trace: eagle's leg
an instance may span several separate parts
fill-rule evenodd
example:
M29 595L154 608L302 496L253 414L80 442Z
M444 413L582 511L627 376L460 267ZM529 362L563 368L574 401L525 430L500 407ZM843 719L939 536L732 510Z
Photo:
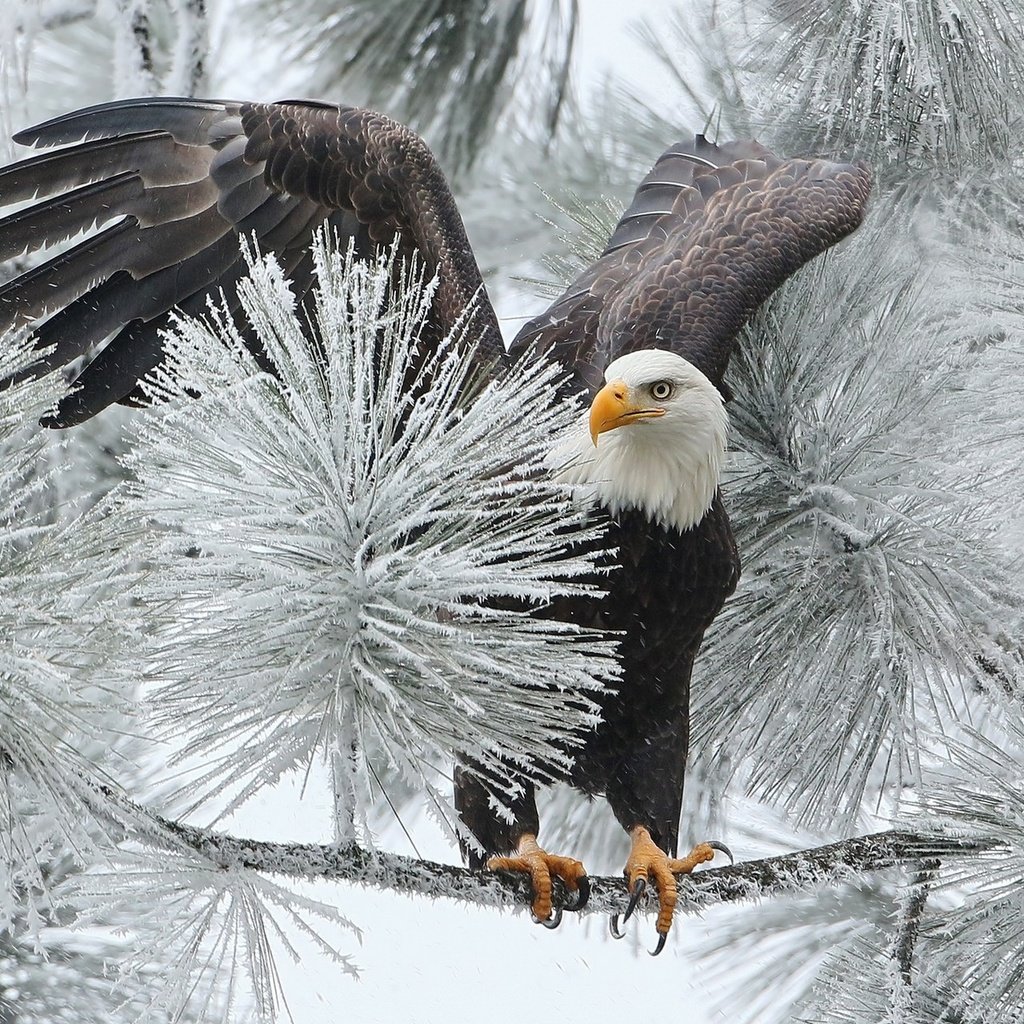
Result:
M631 896L623 921L630 917L649 883L653 884L659 896L659 913L655 924L659 936L657 946L652 955L658 955L664 947L671 924L678 897L675 875L691 873L698 865L713 860L716 851L723 851L732 858L731 852L723 844L707 842L698 844L684 859L669 857L654 841L648 829L642 826L635 826L630 831L632 846L624 871ZM616 916L611 919L612 935L620 938Z
M494 870L520 871L530 873L534 894L532 912L536 921L555 928L561 919L561 909L553 918L552 889L552 876L560 877L568 890L578 894L575 904L567 909L581 910L589 898L590 882L582 862L569 857L552 855L540 847L534 834L525 833L520 837L514 856L493 856L487 862L487 869Z
M542 849L537 842L539 823L534 784L524 778L519 788L508 800L509 817L496 813L491 803L490 791L470 764L456 765L454 776L456 807L463 822L477 842L475 848L463 842L463 853L472 869L524 871L530 874L534 892L533 916L549 927L556 927L561 917L561 910L552 915L552 877L560 877L570 891L577 894L576 902L565 909L582 910L589 898L590 884L583 864L571 858L553 856ZM487 856L511 851L515 854L503 856Z

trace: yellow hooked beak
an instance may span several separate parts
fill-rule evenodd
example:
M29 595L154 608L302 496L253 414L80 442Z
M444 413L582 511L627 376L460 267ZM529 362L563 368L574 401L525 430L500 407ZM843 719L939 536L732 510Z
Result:
M589 417L589 429L594 446L598 443L598 435L606 431L644 420L663 416L665 412L664 408L640 405L632 389L623 380L613 380L605 385L596 395L591 405Z

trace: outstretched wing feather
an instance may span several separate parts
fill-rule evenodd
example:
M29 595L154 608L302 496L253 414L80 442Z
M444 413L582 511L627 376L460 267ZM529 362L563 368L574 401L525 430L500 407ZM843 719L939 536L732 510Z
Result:
M118 208L131 208L144 192L143 181L134 172L122 172L103 181L83 185L61 195L20 210L0 221L0 260L12 259L38 246L36 240L46 237L51 245L62 243L79 233L106 222Z
M546 352L575 373L577 385L593 388L601 383L604 366L622 354L649 346L672 349L691 361L720 387L735 337L754 310L795 270L855 229L862 219L871 183L867 165L814 160L782 160L755 142L735 142L717 146L700 137L668 148L641 183L601 256L545 312L525 325L511 347L514 357L527 348Z
M342 235L357 238L359 256L369 256L371 243L400 238L404 253L418 252L439 283L429 341L447 330L484 287L446 180L424 143L408 129L374 112L314 103L257 104L165 98L121 101L66 114L16 135L16 141L45 146L71 144L66 149L34 157L0 171L0 205L52 196L0 220L0 256L46 250L98 225L99 232L0 287L0 327L34 321L41 344L56 341L56 351L40 359L36 373L93 353L110 336L108 344L81 375L77 392L62 406L62 423L78 422L113 401L137 398L138 377L159 364L162 354L158 333L172 307L203 309L210 290L232 291L241 273L238 233L254 233L262 249L277 252L289 268L303 275L297 285L304 295L311 288L311 262L302 260L317 227L337 212ZM505 357L494 312L481 293L476 318L480 363L493 366Z
M108 138L141 132L159 132L189 146L203 146L209 142L213 126L223 122L226 109L237 108L238 104L216 100L201 100L184 97L146 97L106 102L69 112L16 133L12 138L20 145L61 145L104 137Z
M106 179L128 171L138 173L150 188L200 181L208 175L209 155L198 147L176 143L164 130L142 133L123 133L111 138L105 137L89 140L71 148L41 154L0 169L0 200L5 206L60 192L92 182ZM53 244L43 239L37 247Z

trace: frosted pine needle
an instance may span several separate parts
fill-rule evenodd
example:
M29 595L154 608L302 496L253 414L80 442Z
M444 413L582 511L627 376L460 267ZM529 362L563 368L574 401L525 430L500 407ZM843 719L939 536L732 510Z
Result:
M998 844L992 853L944 874L946 885L953 888L954 904L944 915L933 918L922 936L922 968L932 982L955 992L953 1003L962 1021L1014 1020L1024 1002L1024 894L1020 883L1024 873L1024 802L1021 765L1024 758L1024 726L1021 722L1019 703L1008 701L1002 720L997 722L997 739L978 730L967 730L963 740L948 745L945 758L935 771L935 782L922 800L921 821L926 827L942 828L954 833L981 837Z
M285 888L256 872L212 866L201 857L182 853L123 850L113 854L113 869L76 876L63 894L78 907L78 925L120 922L131 938L130 951L116 963L114 992L139 999L143 992L148 1002L141 1020L190 1020L234 1022L239 1004L252 1007L258 1020L279 1019L287 1009L277 966L280 950L296 964L301 958L295 940L307 941L341 973L353 975L357 972L349 958L339 953L321 932L341 929L358 937L358 930L334 908Z
M1011 126L1019 115L1016 92L1005 87L1008 81L1019 82L1023 72L1020 5L1006 0L973 0L967 3L926 0L890 0L866 3L814 4L801 0L773 0L766 26L752 55L758 63L778 69L775 87L763 90L765 116L770 117L782 107L801 112L801 119L826 148L852 146L869 159L919 164L933 161L957 171L977 166L980 154L1002 158L1016 150Z
M146 618L133 664L154 684L151 704L157 727L205 766L197 794L230 787L238 799L315 757L332 756L347 779L344 818L365 788L366 751L383 749L385 761L424 782L422 764L441 764L451 750L466 754L500 778L508 760L540 776L564 764L579 733L595 721L587 692L614 669L609 642L529 613L557 595L579 591L591 564L571 549L594 532L567 492L535 476L553 437L576 414L563 403L551 406L556 372L542 365L520 366L468 403L463 399L473 366L471 320L426 360L421 372L431 384L415 401L401 387L431 305L433 286L397 266L393 254L371 265L356 264L321 240L315 248L317 287L312 315L322 354L309 344L304 318L275 260L248 255L251 274L239 289L245 317L278 370L277 379L259 369L227 312L217 306L206 320L179 320L168 340L169 369L153 386L167 397L198 391L205 397L165 408L140 427L130 465L137 479L118 497L101 526L146 567L132 576L131 596ZM349 836L354 823L339 821L339 838Z
M85 567L96 554L72 527L56 524L49 503L54 493L48 441L37 421L54 401L55 381L24 381L0 388L0 838L0 1015L23 1020L130 1020L135 1013L111 1009L108 984L102 978L104 953L117 945L101 937L70 935L61 928L73 915L57 891L122 833L121 823L104 814L98 795L102 769L116 759L123 770L130 730L120 712L123 701L103 684L102 652L92 650L87 641L100 616L94 598L101 580L84 581ZM24 370L36 354L28 338L11 332L0 342L0 379Z
M997 403L991 390L972 389L972 357L943 340L942 317L960 301L956 293L938 293L918 260L904 254L880 261L892 219L878 215L839 253L804 270L761 311L729 370L736 399L730 415L738 454L725 488L745 569L739 590L713 626L694 689L697 750L750 751L745 780L753 793L782 803L796 820L851 827L865 799L887 787L891 795L920 779L921 744L957 721L972 690L991 687L994 672L1011 679L1020 673L1020 659L1001 639L1000 630L1017 619L1020 596L998 548L990 495L1000 492L998 460L1006 456L1018 405L1011 394Z
M53 524L43 499L50 482L38 466L45 443L37 420L53 404L53 382L27 380L0 389L0 780L0 834L7 838L0 851L0 873L11 884L0 893L0 929L27 911L8 901L18 892L44 892L41 868L65 843L81 851L92 846L92 767L89 756L99 758L113 746L105 729L114 728L116 697L87 677L86 667L97 661L81 642L97 619L91 599L97 581L83 589L81 564L63 564L71 533ZM0 379L19 373L35 356L28 338L8 333L0 347Z

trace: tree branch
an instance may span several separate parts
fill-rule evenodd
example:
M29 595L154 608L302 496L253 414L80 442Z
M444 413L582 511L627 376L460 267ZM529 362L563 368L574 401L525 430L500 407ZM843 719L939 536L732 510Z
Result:
M177 0L177 35L175 65L171 74L171 87L185 96L203 95L207 79L207 63L210 57L210 40L209 19L206 0Z
M912 973L914 948L931 886L934 881L940 866L939 859L927 858L920 863L914 881L900 903L898 927L893 946L892 955L899 969L903 983L908 990L912 989Z
M115 68L117 94L132 95L152 95L155 91L154 39L147 6L142 0L115 0L116 17L114 23L117 57Z
M339 880L400 892L450 898L477 905L529 907L533 896L528 877L515 873L473 871L463 867L362 848L354 843L336 845L257 841L184 824L154 814L107 787L100 787L105 803L113 802L121 812L116 818L136 840L197 854L223 870L241 868L298 878ZM759 899L814 886L835 885L859 874L910 865L931 872L941 861L1001 850L996 842L978 838L949 837L891 830L784 855L744 862L731 866L702 871L681 880L678 913L697 914L716 904ZM618 913L629 898L623 878L612 876L591 876L591 897L584 913ZM556 881L555 905L563 904L569 896Z

